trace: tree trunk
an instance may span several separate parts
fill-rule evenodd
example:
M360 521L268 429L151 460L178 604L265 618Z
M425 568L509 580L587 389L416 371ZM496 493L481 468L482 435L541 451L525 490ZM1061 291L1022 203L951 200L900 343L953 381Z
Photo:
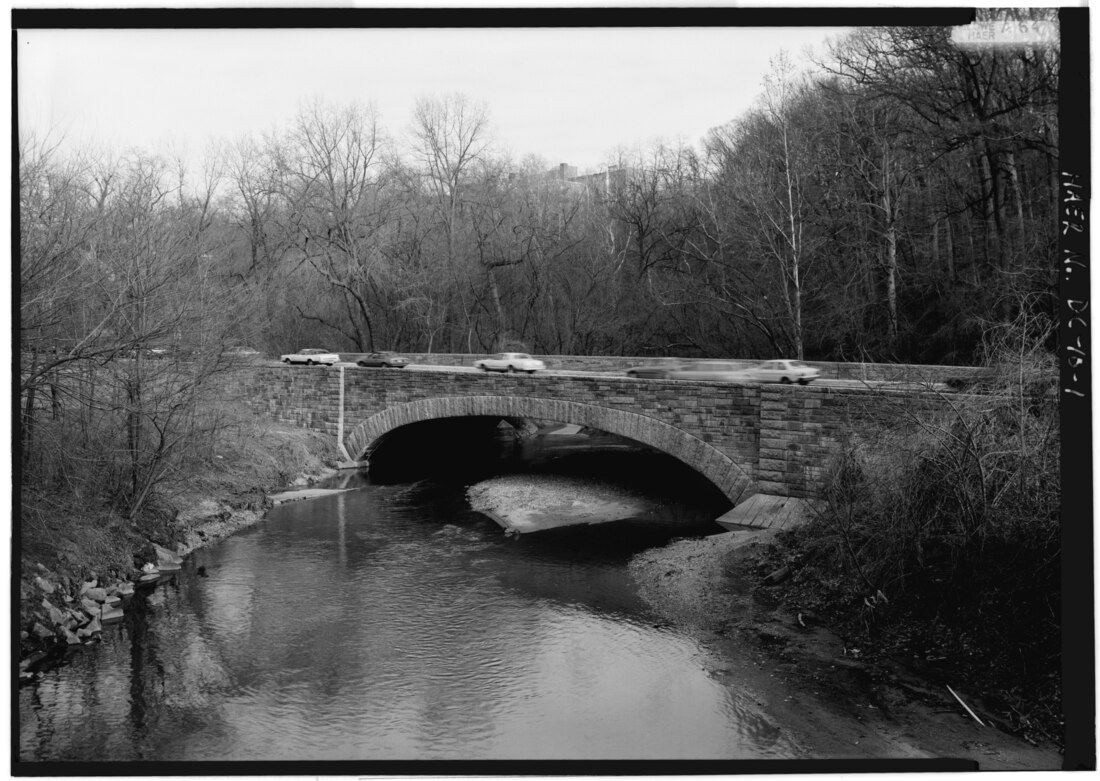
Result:
M1015 156L1011 151L1005 154L1005 164L1015 197L1017 229L1021 248L1027 236L1024 199L1018 171L1015 161Z
M32 451L35 417L35 413L34 409L36 392L36 386L31 385L27 391L22 418L23 463L26 464L30 463Z
M897 264L897 247L896 206L888 179L890 166L889 159L885 158L883 168L884 178L882 194L882 205L885 223L886 257L885 261L887 312L888 318L888 340L892 349L895 345L897 334L897 301L896 286Z
M1009 237L1007 233L1007 220L1005 212L1005 197L1002 168L999 153L987 143L985 151L982 155L984 166L984 173L988 178L990 187L989 198L989 203L995 234L996 258L998 266L1003 270L1007 270L1008 256L1006 241Z
M501 342L503 336L507 329L506 319L501 301L499 290L492 267L486 268L492 303L497 320L493 343L499 349L503 349Z
M897 263L897 244L896 227L892 219L888 225L886 233L887 250L886 257L886 262L888 326L888 338L892 348L895 344L897 335L897 298L896 285Z
M941 264L939 240L940 224L941 220L938 216L933 220L932 229L931 244L932 266L938 270Z
M786 179L790 236L789 240L791 248L791 279L793 287L792 303L793 307L794 344L797 360L804 359L801 306L800 252L801 254L800 230L801 226L797 224L794 203L794 183L791 176L791 161L786 128L784 128L783 136L784 154L784 163L786 171Z
M956 268L955 263L952 224L951 218L948 216L945 220L946 259L948 276L949 281L955 281L956 277Z
M141 385L137 380L131 379L126 381L127 405L126 419L127 437L127 445L130 456L130 469L131 497L137 497L140 481L140 454L142 427L141 422Z

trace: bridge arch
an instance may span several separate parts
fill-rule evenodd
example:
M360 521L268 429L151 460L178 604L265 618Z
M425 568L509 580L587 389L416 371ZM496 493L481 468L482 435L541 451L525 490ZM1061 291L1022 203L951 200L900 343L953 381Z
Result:
M757 491L751 471L703 440L646 415L595 405L556 399L504 396L459 396L434 398L393 404L352 427L345 436L344 446L353 457L366 461L382 436L400 427L419 422L453 417L491 416L544 419L593 428L632 439L661 451L679 460L708 479L734 504Z

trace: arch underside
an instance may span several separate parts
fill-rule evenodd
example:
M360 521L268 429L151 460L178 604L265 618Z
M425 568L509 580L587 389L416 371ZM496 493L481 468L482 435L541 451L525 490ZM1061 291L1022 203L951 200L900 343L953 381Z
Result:
M435 398L395 404L361 422L347 433L344 444L350 454L367 461L373 448L384 435L400 427L419 422L447 418L479 416L499 416L506 419L531 418L551 420L593 428L631 439L659 450L679 460L710 480L734 505L755 492L755 485L750 472L728 456L701 439L654 418L627 411L570 401L524 397L485 396Z

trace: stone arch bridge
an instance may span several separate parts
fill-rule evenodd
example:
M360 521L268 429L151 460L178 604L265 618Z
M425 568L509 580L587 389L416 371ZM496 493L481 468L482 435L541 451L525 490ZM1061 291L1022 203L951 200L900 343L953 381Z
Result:
M831 458L853 431L869 435L877 425L895 425L916 408L942 406L942 395L931 390L908 388L764 385L699 381L649 380L612 376L576 376L556 374L506 375L440 371L362 369L357 367L308 368L278 365L243 369L234 380L235 391L260 415L333 434L343 455L352 461L365 461L385 435L416 422L477 416L561 421L624 436L673 456L711 481L735 505L756 493L793 497L813 497L819 495Z

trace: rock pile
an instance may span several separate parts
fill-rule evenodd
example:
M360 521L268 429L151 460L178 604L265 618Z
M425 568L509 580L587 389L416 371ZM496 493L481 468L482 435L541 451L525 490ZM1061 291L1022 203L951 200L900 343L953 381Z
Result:
M93 571L85 581L76 582L53 573L40 563L36 565L36 572L21 583L23 600L36 601L31 617L20 633L21 646L24 652L19 663L20 679L33 678L37 666L45 660L74 647L98 642L104 625L121 620L125 614L125 609L137 588L154 585L160 578L181 569L182 557L164 547L153 544L152 549L158 562L148 562L128 578L106 576L101 578Z

